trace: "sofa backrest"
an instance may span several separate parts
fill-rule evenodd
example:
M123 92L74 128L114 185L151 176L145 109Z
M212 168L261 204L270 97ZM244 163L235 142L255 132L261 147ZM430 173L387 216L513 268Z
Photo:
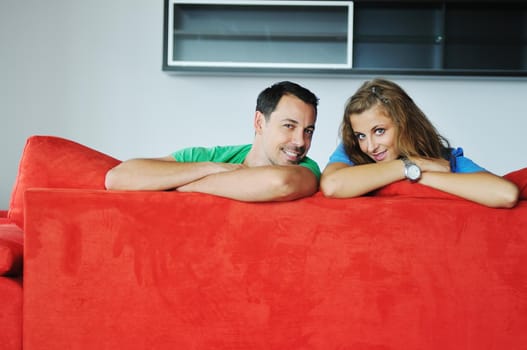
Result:
M20 161L18 175L16 179L11 198L8 214L8 220L23 228L24 220L24 194L26 189L39 187L54 188L105 189L104 182L106 172L113 167L120 163L120 160L73 141L58 137L36 135L28 138ZM411 184L406 181L400 181L387 186L375 192L376 196L404 196L434 198L455 198L455 196L418 184ZM517 184L520 189L520 199L527 200L527 168L523 168L505 175L504 177Z
M520 199L523 200L527 200L527 167L523 168L515 171L513 171L503 176L505 178L514 183L518 186L520 193Z
M24 224L24 194L26 189L39 187L56 188L104 189L104 181L106 172L121 162L117 159L73 141L58 137L36 135L28 138L20 160L18 173L11 196L8 214L8 218L22 229Z

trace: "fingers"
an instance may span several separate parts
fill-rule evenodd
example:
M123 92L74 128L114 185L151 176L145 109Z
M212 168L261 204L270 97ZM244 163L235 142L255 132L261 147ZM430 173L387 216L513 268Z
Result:
M411 160L413 161L420 167L422 171L427 172L451 172L450 166L450 162L444 159L428 158L415 158Z
M225 172L237 170L238 170L246 167L242 164L222 163L216 163L216 168L218 173L221 172Z

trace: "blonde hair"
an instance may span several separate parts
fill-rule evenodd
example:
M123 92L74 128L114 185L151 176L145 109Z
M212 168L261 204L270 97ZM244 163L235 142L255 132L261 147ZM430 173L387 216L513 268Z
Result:
M361 151L350 121L351 114L359 114L376 106L382 108L386 116L392 119L397 131L396 144L401 153L400 156L414 156L449 159L451 151L448 140L439 134L436 129L421 110L400 86L388 80L380 79L366 81L347 101L340 129L341 138L347 155L355 164L361 164L374 162L369 156Z

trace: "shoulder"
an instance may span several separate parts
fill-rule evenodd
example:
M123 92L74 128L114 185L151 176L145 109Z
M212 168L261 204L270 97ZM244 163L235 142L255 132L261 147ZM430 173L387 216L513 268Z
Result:
M475 172L486 171L485 169L470 159L464 156L463 148L459 147L457 148L453 148L451 152L451 166L452 172L459 173L471 173Z
M242 163L250 149L252 145L249 144L245 145L225 145L209 147L189 147L177 151L172 154L177 161L184 162L203 162L207 161L229 163Z
M350 159L346 153L344 148L344 144L341 142L336 148L334 152L330 155L328 163L328 165L332 163L344 163L351 166L355 164L350 160Z
M308 157L305 157L299 164L299 165L307 168L315 175L317 179L320 179L321 175L321 171L318 165L315 161Z

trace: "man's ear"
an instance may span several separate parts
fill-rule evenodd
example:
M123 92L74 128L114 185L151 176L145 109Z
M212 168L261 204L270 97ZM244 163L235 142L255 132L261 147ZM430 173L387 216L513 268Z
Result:
M266 122L265 117L263 113L259 111L257 111L255 112L254 123L255 133L257 134L261 134L265 125Z

